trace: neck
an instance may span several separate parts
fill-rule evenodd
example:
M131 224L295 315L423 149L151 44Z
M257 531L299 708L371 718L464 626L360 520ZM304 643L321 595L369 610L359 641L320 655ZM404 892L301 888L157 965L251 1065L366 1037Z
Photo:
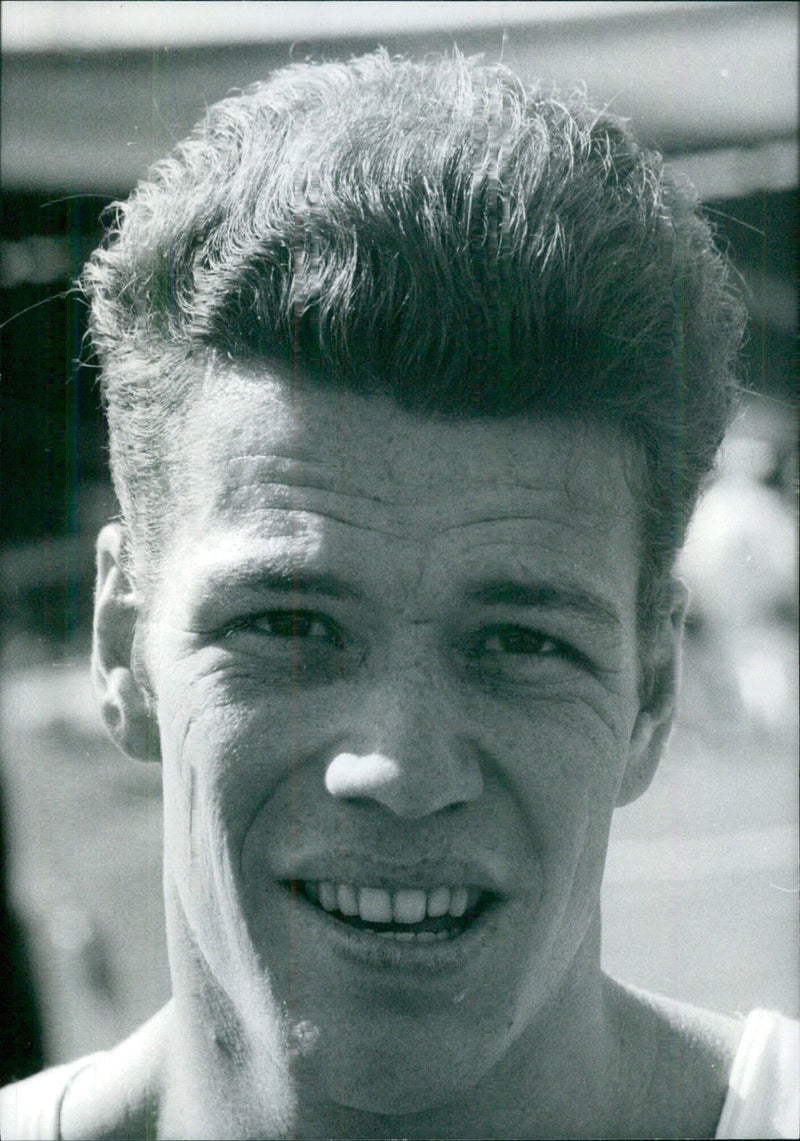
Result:
M270 995L241 992L232 999L199 949L181 909L174 908L168 930L171 962L180 964L180 971L173 970L173 994L172 1015L167 1033L164 1092L160 1108L158 1133L160 1137L188 1136L200 1138L287 1138L292 1136L293 1094L289 1056L278 1005ZM248 970L230 972L232 977L248 977L255 972L251 963Z

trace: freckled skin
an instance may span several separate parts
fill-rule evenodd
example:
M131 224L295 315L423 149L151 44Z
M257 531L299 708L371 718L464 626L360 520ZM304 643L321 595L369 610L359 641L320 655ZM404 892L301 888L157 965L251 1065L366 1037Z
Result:
M208 391L186 426L187 483L148 612L142 645L159 727L164 774L166 900L177 1021L188 1028L214 1010L239 1062L233 1096L253 1106L228 1131L257 1130L259 1099L247 1086L290 1082L295 1133L302 1136L406 1135L523 1136L584 1118L613 1131L621 1109L618 1032L599 967L599 891L612 808L645 786L655 764L671 707L640 708L636 632L637 510L623 471L621 439L609 430L565 421L449 421L412 417L382 398L330 393L268 371L229 376L222 399ZM456 968L410 972L366 965L345 955L285 886L304 861L336 868L352 858L366 865L467 866L493 884L504 900L479 942ZM214 1048L194 1042L195 1064L203 1075L220 1066ZM289 1049L298 1023L311 1030L304 1050ZM293 608L302 612L299 626L284 617Z

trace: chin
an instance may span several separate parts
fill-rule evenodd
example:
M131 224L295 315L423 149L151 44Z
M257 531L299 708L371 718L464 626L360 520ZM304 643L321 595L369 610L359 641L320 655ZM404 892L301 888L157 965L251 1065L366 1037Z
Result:
M501 1057L505 1047L493 1037L493 1042L483 1042L479 1031L463 1026L458 1030L451 1026L442 1034L426 1034L424 1028L409 1021L408 1025L378 1034L374 1025L360 1034L352 1028L320 1034L313 1054L295 1061L294 1073L299 1084L310 1090L325 1090L325 1096L338 1105L365 1113L390 1116L422 1113L463 1099L466 1091L475 1087Z

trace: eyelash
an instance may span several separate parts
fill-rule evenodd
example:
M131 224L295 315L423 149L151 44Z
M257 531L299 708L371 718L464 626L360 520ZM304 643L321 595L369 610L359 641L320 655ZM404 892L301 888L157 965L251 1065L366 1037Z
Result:
M476 655L482 651L486 653L489 642L496 638L501 644L498 650L489 650L490 653L502 653L512 656L536 656L549 657L570 652L568 647L562 642L539 631L509 624L505 624L483 632L473 638L471 648Z
M344 648L345 640L340 626L326 616L309 610L285 610L277 609L237 619L223 630L224 637L230 637L240 632L249 630L269 636L288 640L304 636L301 628L305 625L312 626L318 623L323 626L333 645L338 649ZM288 628L278 632L261 629L258 624L263 622L281 622ZM307 629L304 637L308 637Z

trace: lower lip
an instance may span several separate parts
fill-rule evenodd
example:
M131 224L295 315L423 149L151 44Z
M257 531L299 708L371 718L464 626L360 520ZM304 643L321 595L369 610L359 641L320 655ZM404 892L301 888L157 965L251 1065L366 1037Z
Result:
M336 953L371 967L384 970L447 972L460 969L472 962L489 948L501 916L508 904L502 900L490 904L461 932L445 939L432 940L398 940L348 925L317 906L300 893L285 889L290 896L296 919L302 917L314 924L313 938L318 938L320 929Z

